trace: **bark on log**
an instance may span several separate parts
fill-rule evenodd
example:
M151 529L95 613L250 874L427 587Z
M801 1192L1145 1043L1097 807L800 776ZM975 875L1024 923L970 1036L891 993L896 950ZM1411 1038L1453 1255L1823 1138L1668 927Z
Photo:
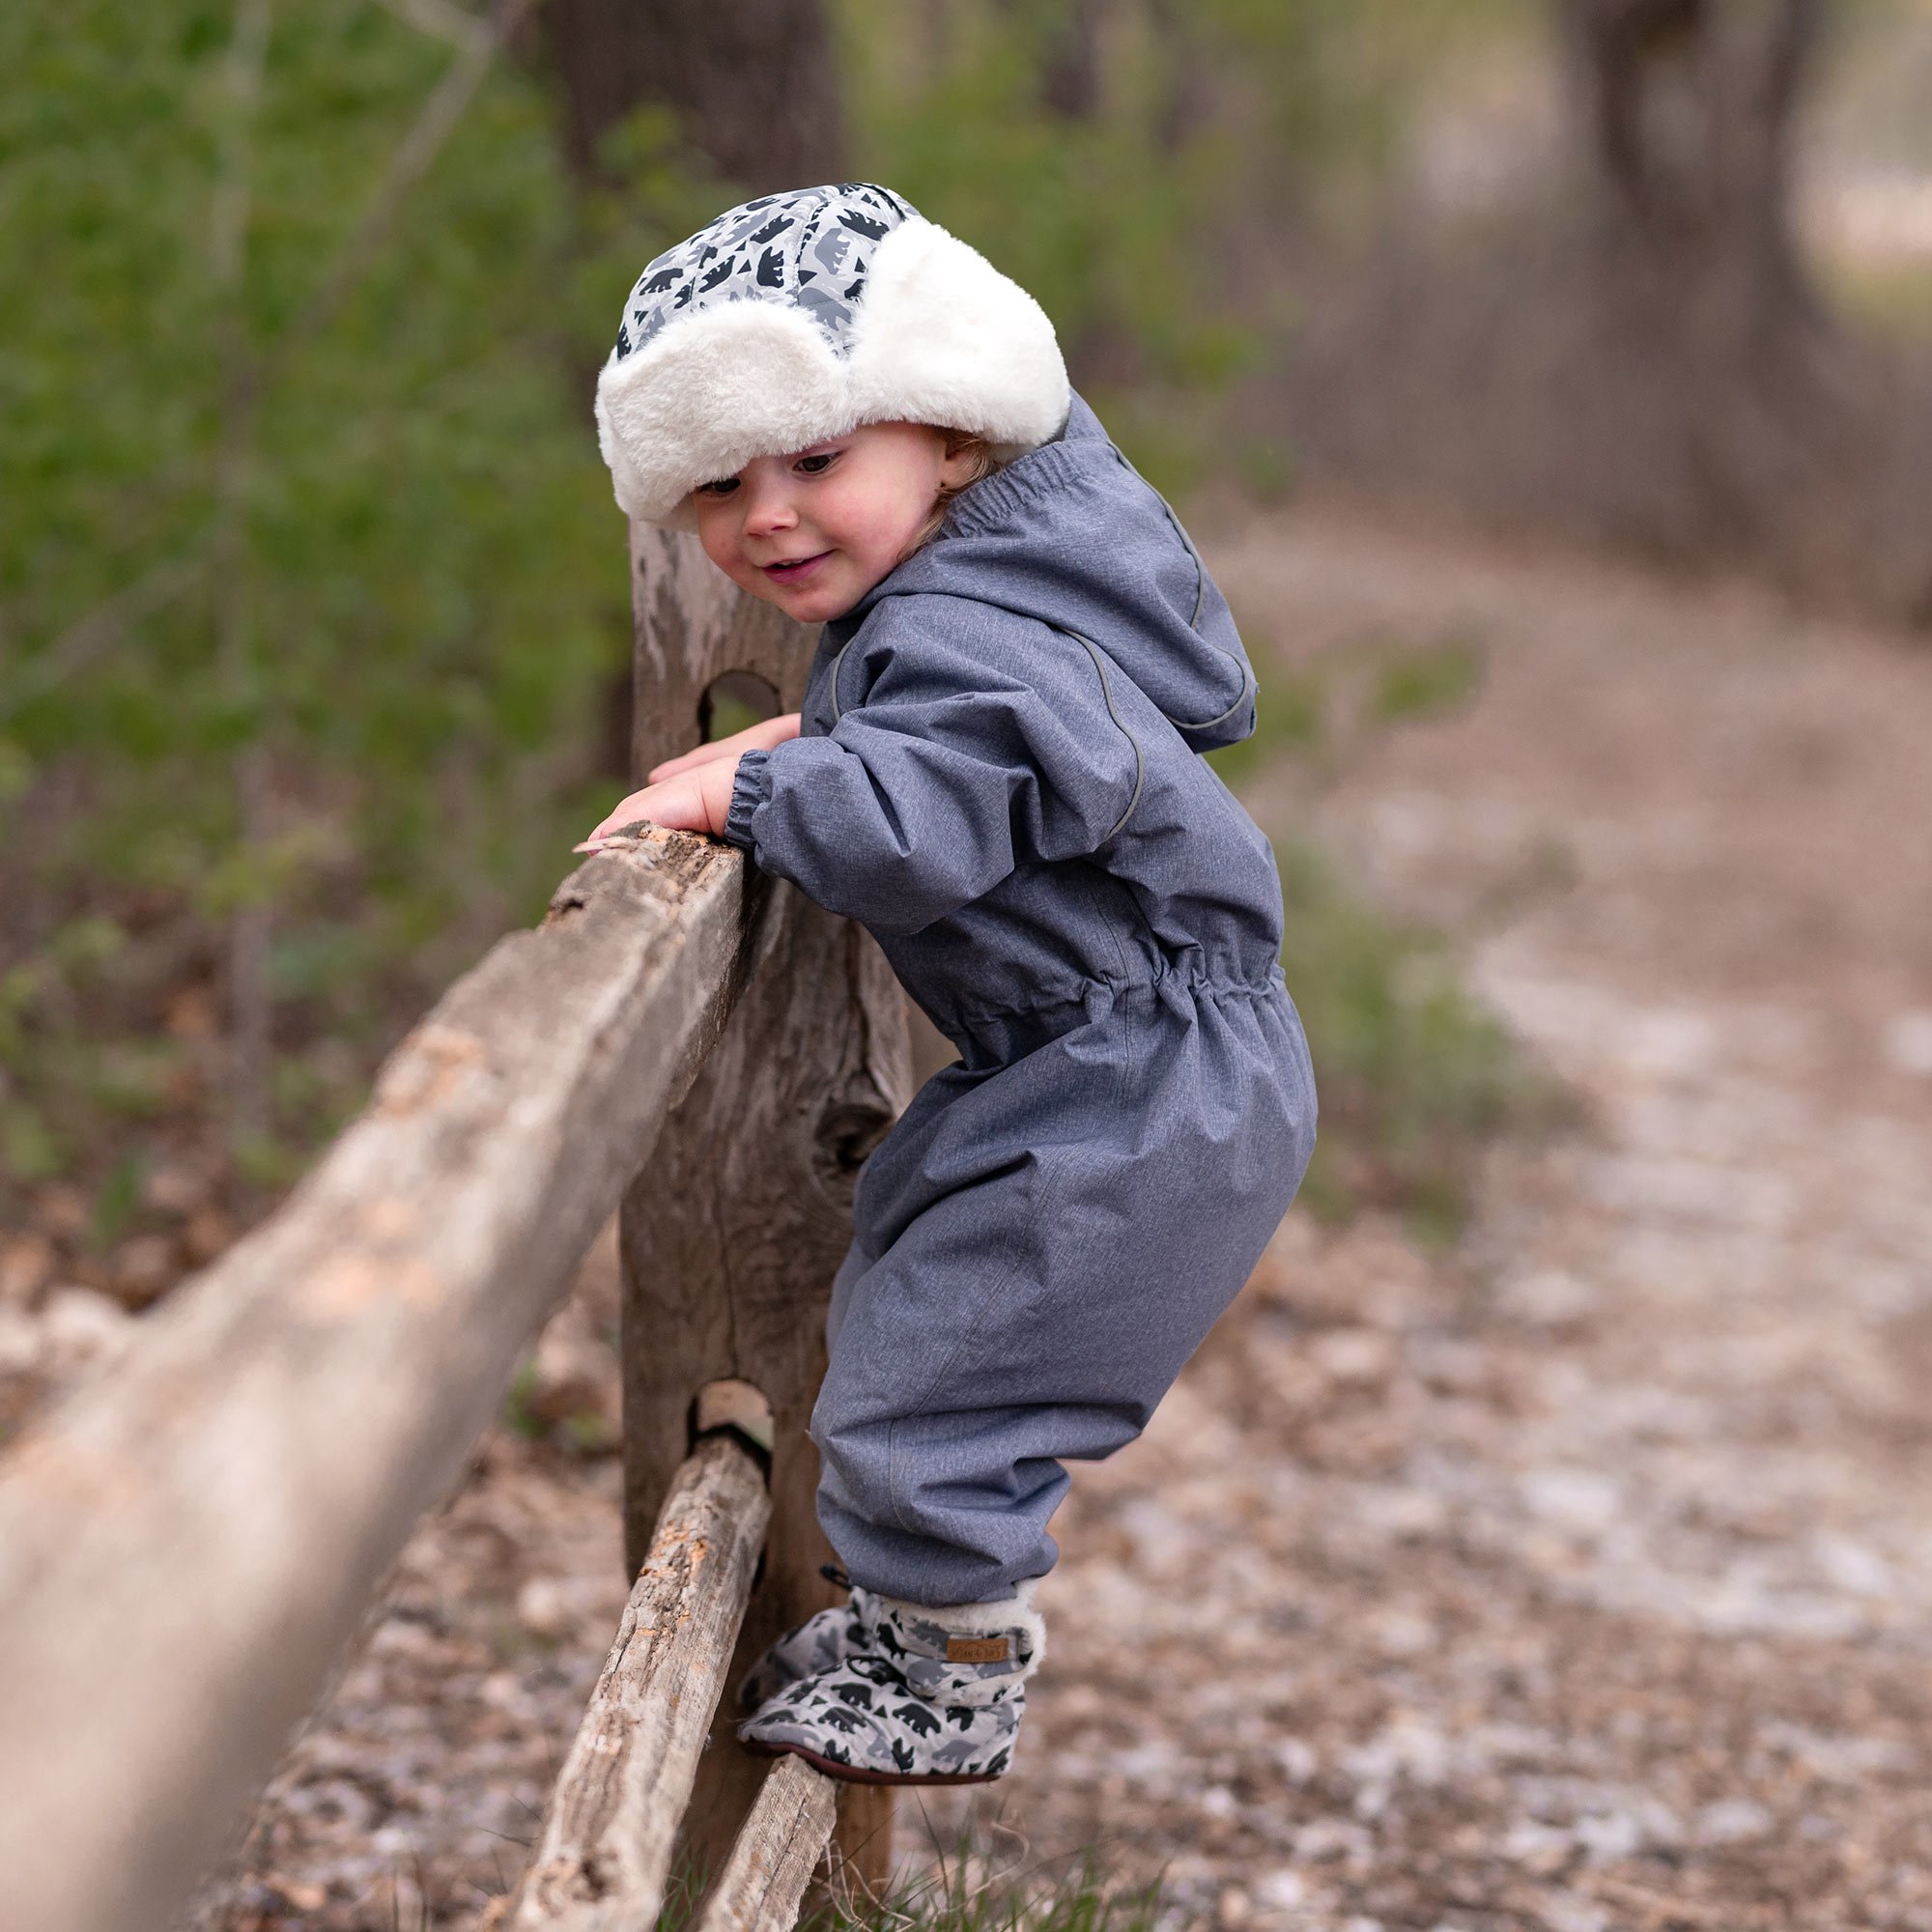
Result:
M770 1770L725 1866L699 1918L696 1932L786 1932L797 1923L801 1900L831 1837L837 1814L837 1788L832 1780L797 1757L784 1756Z
M689 1405L700 1384L734 1376L753 1382L772 1402L776 1422L772 1481L774 1517L763 1576L748 1612L732 1680L781 1632L838 1597L818 1572L831 1553L814 1518L817 1456L804 1431L826 1364L822 1323L832 1277L849 1240L851 1190L861 1162L901 1110L910 1089L904 998L870 937L779 884L761 929L754 980L707 1066L667 1127L653 1171L628 1194L623 1214L626 1482L630 1548L639 1554L664 1491L686 1449ZM739 592L703 556L695 540L640 527L632 533L638 634L635 767L639 772L698 740L705 691L727 670L762 677L786 710L798 707L815 635ZM717 1870L756 1794L764 1765L736 1746L728 1706L717 1721L692 1810L691 1847ZM881 1881L890 1856L890 1791L858 1785L842 1788L838 1843L866 1880Z
M130 1359L57 1410L0 1463L0 1851L9 1922L43 1932L148 1932L171 1918L313 1698L415 1520L452 1487L526 1347L721 1028L741 978L752 903L764 896L737 855L708 840L660 833L586 863L561 887L543 928L503 939L406 1040L383 1069L372 1104L280 1211L152 1319Z
M630 1932L658 1922L676 1837L743 1615L771 1511L764 1477L752 1454L728 1435L704 1439L679 1470L596 1690L559 1776L542 1837L511 1922L513 1932Z

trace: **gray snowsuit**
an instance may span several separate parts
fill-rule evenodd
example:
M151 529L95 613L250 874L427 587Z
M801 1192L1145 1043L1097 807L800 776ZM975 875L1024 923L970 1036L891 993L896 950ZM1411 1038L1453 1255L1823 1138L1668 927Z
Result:
M853 1243L833 1290L830 1367L811 1423L824 1462L820 1520L856 1583L930 1605L993 1601L1051 1567L1058 1549L1044 1527L1069 1482L1060 1460L1102 1458L1131 1440L1248 1274L1293 1199L1313 1147L1316 1104L1305 1041L1278 964L1283 902L1269 843L1199 753L1254 729L1254 680L1227 606L1176 520L1076 396L1064 434L955 497L941 533L824 631L804 701L801 737L741 760L725 833L762 867L874 933L903 984L962 1054L923 1086L859 1179Z

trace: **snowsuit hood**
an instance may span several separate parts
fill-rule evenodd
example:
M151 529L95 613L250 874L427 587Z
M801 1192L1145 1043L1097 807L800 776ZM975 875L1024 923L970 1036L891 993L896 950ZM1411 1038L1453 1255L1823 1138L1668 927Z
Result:
M836 628L846 632L884 598L931 594L966 597L1029 616L1100 645L1197 753L1222 748L1250 736L1255 724L1256 680L1225 599L1168 504L1128 463L1084 400L1075 393L1061 436L955 497L940 535L888 576Z

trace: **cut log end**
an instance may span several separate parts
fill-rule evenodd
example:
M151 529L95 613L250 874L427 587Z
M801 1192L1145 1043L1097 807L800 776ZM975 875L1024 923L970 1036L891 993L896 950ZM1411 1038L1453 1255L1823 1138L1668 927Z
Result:
M728 1378L708 1382L699 1392L694 1407L694 1435L699 1437L725 1430L740 1435L769 1456L775 1445L775 1420L771 1403L755 1385L743 1379Z

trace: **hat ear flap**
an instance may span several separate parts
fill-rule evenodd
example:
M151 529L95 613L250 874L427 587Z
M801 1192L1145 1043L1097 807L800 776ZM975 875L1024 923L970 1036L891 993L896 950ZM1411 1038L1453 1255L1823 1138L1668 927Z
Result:
M1053 438L1066 419L1071 392L1052 324L1037 301L971 246L923 217L912 217L885 237L874 250L849 358L854 414L860 420L904 419L958 429L982 437L1003 456L1030 449Z
M601 379L594 404L594 415L600 450L611 471L615 501L629 518L649 520L647 488L612 425L606 404Z

